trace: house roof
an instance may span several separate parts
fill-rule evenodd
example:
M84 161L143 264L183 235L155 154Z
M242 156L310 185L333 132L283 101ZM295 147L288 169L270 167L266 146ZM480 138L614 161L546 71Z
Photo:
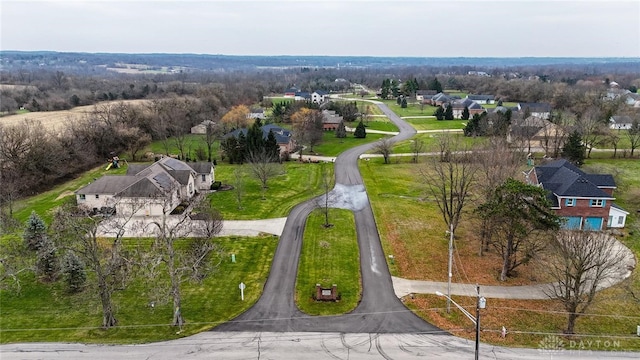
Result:
M551 110L551 105L547 103L519 103L518 105L519 109L523 110L527 108L529 108L529 112L543 113L552 111Z
M82 188L76 191L77 194L108 194L112 195L125 188L131 185L140 179L135 178L137 177L131 176L105 175Z
M295 95L297 97L301 97L307 99L311 97L310 93L306 92L296 92Z
M190 163L186 163L198 174L210 174L212 169L214 168L214 165L210 162L194 162Z
M471 94L467 95L467 97L468 99L476 101L490 101L494 100L494 96L492 95L474 95Z
M132 197L153 197L168 193L174 190L179 183L185 185L189 183L190 176L195 172L192 167L181 161L168 157L166 157L152 164L129 164L126 175L106 175L84 187L76 191L76 194L105 194L117 196Z
M631 124L632 122L632 118L626 115L615 115L610 118L610 122L617 124Z
M314 93L319 95L322 96L329 94L326 91L322 90L315 90Z
M543 188L551 192L559 197L576 197L599 198L614 199L610 196L600 188L606 188L615 187L615 183L611 175L605 175L587 174L566 160L562 159L544 165L535 167L535 171L538 183L542 184Z
M289 130L281 128L273 124L262 125L261 129L263 133L263 138L267 139L270 130L274 133L276 140L278 144L288 144L290 141L291 133ZM245 127L240 129L237 129L223 136L225 139L231 137L238 137L241 132L246 136L248 131Z

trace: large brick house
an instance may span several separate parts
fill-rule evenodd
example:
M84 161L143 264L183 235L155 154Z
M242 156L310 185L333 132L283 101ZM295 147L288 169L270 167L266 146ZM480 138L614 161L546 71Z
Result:
M602 230L608 228L621 228L625 226L626 217L629 213L613 203L615 199L613 192L616 187L613 177L608 174L587 174L566 160L561 159L533 168L524 174L527 183L540 186L548 191L548 196L552 203L552 208L564 220L563 228L571 229Z

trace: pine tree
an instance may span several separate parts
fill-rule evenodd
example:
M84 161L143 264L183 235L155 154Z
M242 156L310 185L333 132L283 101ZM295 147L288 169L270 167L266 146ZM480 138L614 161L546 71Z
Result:
M449 103L446 108L444 114L444 119L447 120L453 120L454 118L453 113L453 109L451 105Z
M434 117L435 116L437 120L443 120L444 118L444 110L441 105L439 105L434 113Z
M265 141L264 148L268 156L274 159L280 159L280 147L277 142L275 135L272 130L270 130L267 137L267 140Z
M53 242L46 236L41 241L37 252L36 263L36 272L46 281L54 281L58 277L60 266L57 255L56 248Z
M358 123L358 124L354 132L354 137L357 138L365 138L366 136L366 130L362 120Z
M46 226L43 220L33 211L32 212L25 224L25 229L23 234L23 238L26 246L31 250L37 250L41 247L42 243L46 237Z
M85 265L79 257L73 252L69 251L66 255L64 259L63 267L64 279L67 285L68 291L72 293L76 293L81 291L85 283L87 278L86 274Z
M254 123L247 131L246 145L247 149L246 153L255 153L262 150L265 146L265 142L262 129L261 130L262 124L260 119L256 119Z
M584 162L585 154L585 146L583 145L581 136L576 130L570 134L565 145L562 150L562 157L566 159L571 162L577 166L581 166Z
M469 110L467 106L464 107L461 118L463 120L468 120L470 118L470 114Z
M336 137L339 138L346 138L347 135L345 126L344 121L340 121L340 122L337 129L336 130Z
M401 108L407 108L407 101L405 97L402 97L401 104Z

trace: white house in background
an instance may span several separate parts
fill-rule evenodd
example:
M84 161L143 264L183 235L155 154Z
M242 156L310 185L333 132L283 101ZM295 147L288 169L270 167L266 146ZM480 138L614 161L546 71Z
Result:
M466 98L475 102L479 104L493 104L495 100L493 95L478 95L468 94Z
M190 200L198 190L205 190L210 188L214 180L214 166L210 163L186 163L170 157L166 157L150 165L146 164L129 164L126 175L106 175L83 187L75 192L78 205L91 209L95 212L114 212L120 214L130 214L134 211L136 216L156 216L173 211L181 202Z
M253 108L247 116L247 118L252 119L265 119L266 117L264 111L264 109L260 108Z
M317 90L312 93L311 94L311 100L313 103L317 103L320 104L325 102L328 96L328 93L325 91L321 90Z
M616 129L620 130L625 129L631 129L632 125L632 121L631 117L624 115L614 115L616 116L612 116L609 120L611 129Z
M194 134L206 134L207 132L207 127L212 126L216 124L214 121L208 120L206 120L201 123L192 127L191 129L191 133Z
M529 115L535 116L543 119L548 120L550 116L551 112L551 105L547 103L518 103L518 111L523 112L529 111Z

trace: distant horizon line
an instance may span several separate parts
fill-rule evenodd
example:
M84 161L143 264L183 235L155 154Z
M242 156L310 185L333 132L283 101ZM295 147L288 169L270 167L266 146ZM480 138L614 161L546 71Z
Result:
M328 58L335 57L372 58L438 58L443 59L448 58L471 59L635 59L640 60L640 56L538 56L534 55L516 56L427 56L405 55L394 56L386 55L316 55L308 54L304 55L298 54L274 54L270 55L250 54L234 54L212 53L180 52L108 52L72 51L46 50L24 50L0 49L0 53L49 53L72 54L92 54L96 55L103 54L147 55L187 55L210 56L245 57L324 57Z

